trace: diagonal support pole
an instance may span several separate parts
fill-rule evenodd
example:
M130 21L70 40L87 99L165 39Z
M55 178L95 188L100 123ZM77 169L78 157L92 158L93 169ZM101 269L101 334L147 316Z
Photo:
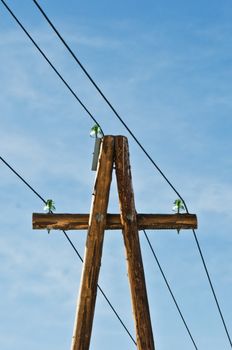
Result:
M137 214L135 208L133 189L129 158L129 151L127 139L122 136L115 136L115 165L121 215L121 221L123 228L123 233L128 269L128 273L130 285L133 310L135 322L137 345L138 350L153 350L155 349L148 302L143 265L139 239L137 219Z
M112 176L114 152L114 137L110 136L106 136L103 140L101 147L99 162L97 171L91 210L89 221L89 229L88 229L86 245L79 298L75 320L71 350L88 350L89 348L94 314L96 299L98 279L101 262L104 234L106 223L106 217Z

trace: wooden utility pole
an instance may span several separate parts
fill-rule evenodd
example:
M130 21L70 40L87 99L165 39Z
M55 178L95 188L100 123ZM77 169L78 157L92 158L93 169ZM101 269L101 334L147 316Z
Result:
M33 214L33 229L59 229L63 230L76 229L88 229L81 283L77 306L71 350L89 350L96 298L98 280L101 262L104 234L104 229L122 229L128 267L128 272L135 325L138 350L151 350L155 349L143 266L138 230L147 229L188 229L197 228L197 219L195 214L136 214L129 158L129 151L127 139L122 136L105 136L102 141L97 170L92 203L90 215L86 214ZM107 214L110 187L114 162L115 166L120 208L120 214Z
M122 136L115 138L115 165L121 215L121 221L123 228L123 234L128 266L128 273L130 285L132 302L136 329L137 348L140 350L154 350L154 343L147 295L144 272L138 232L137 216L135 207L131 173L130 167L128 143L126 138Z
M98 279L101 262L104 234L110 187L112 175L114 151L114 138L111 136L106 136L102 145L101 152L101 156L99 161L94 189L91 211L89 219L89 225L87 237L83 268L80 291L78 304L75 322L71 350L84 350L89 349L94 313L96 299Z

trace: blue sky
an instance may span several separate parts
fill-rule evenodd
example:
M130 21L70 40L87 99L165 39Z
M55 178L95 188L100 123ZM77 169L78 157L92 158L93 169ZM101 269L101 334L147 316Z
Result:
M197 233L228 328L232 332L231 303L232 281L231 245L232 205L231 162L232 98L232 6L230 1L120 1L115 2L103 1L51 1L39 2L93 77L144 146L185 199L190 211L198 215L199 227ZM0 3L0 39L1 121L0 136L1 154L44 198L54 198L58 212L89 213L95 173L91 172L93 141L88 135L93 123L36 50ZM18 180L2 162L0 169L1 178L0 189L1 232L0 237L0 347L5 350L21 349L28 350L62 350L70 347L78 291L82 266L61 232L31 231L31 213L43 211L43 203ZM7 2L38 43L103 127L105 134L123 134L129 138L136 207L138 212L171 213L176 195L151 165L125 130L102 100L43 19L31 0L14 1ZM217 311L191 231L182 231L180 235L173 231L150 231L149 236L199 349L229 349L229 345ZM194 349L172 301L142 233L141 242L156 349ZM134 329L122 236L120 231L106 232L100 279L100 284L132 333ZM134 349L133 344L101 296L98 294L91 345L91 350ZM86 233L80 231L68 233L83 256ZM117 192L113 181L108 212L118 212Z

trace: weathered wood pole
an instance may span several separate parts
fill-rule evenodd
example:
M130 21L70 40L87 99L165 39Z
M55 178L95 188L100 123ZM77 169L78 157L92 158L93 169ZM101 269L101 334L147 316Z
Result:
M114 137L110 136L106 136L103 140L101 147L99 162L97 171L89 222L84 260L79 297L74 327L71 350L88 350L89 348L95 307L98 279L101 261L104 233L106 222L106 217L113 166L114 150Z
M135 322L136 332L137 348L140 350L153 350L155 349L151 322L146 288L144 271L140 246L137 222L137 217L135 207L131 173L129 158L129 151L127 139L122 136L115 136L115 165L121 215L121 220L123 228L123 233L128 269L128 274L130 286L133 310Z

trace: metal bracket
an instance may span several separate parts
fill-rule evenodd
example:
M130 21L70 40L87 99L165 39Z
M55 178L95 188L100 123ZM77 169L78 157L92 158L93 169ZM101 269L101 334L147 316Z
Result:
M101 142L101 138L95 138L95 142L93 155L92 166L91 170L94 171L98 170L97 169L98 160L99 156Z

